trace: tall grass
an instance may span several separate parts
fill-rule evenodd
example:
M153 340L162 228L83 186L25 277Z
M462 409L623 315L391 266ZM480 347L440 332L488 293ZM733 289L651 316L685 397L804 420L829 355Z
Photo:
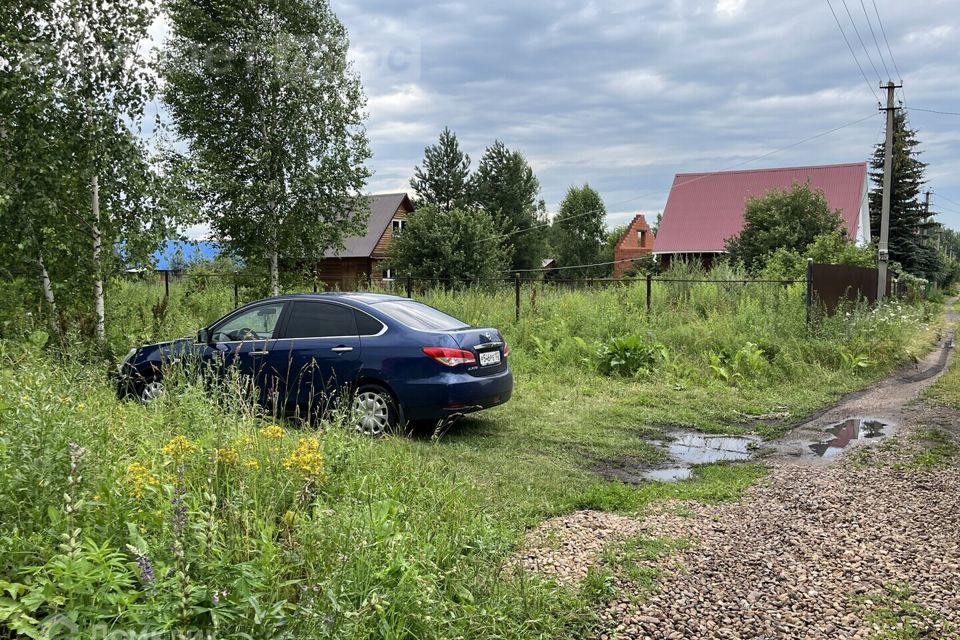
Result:
M578 636L590 618L584 601L571 592L514 571L507 560L519 534L510 504L492 504L481 488L501 484L504 468L526 469L514 437L531 438L536 425L515 425L494 434L502 461L483 468L483 436L452 449L471 457L470 464L432 451L443 443L402 446L359 438L332 422L315 431L286 429L263 421L249 405L218 402L217 397L239 397L228 380L219 394L174 377L168 396L149 406L117 401L103 365L84 363L84 349L76 344L41 349L42 341L15 338L38 333L42 325L25 317L0 340L0 635L8 628L29 636L57 635L43 622L57 619L65 632L76 626L84 637L115 629L187 634L201 630L220 637L495 638ZM605 368L636 377L619 383L640 396L655 387L666 420L691 419L698 407L669 408L676 398L695 405L753 390L764 396L857 386L899 363L933 319L932 307L889 304L878 309L855 308L806 326L802 285L737 284L737 272L714 271L708 283L656 283L648 315L644 282L625 283L583 291L543 283L524 287L520 322L516 322L512 288L422 291L415 296L472 324L499 327L511 345L519 414L536 422L544 388L584 395L607 386L601 361L622 346L657 345L646 366L631 375L629 367ZM108 297L109 340L116 354L137 343L189 335L233 307L233 287L213 280L172 287L169 300L155 283L114 282ZM568 504L640 504L649 490L592 485L594 492ZM520 479L516 497L507 486L499 498L519 501L540 479ZM724 485L724 473L712 473L708 495L736 495ZM551 453L564 436L551 433L530 446ZM578 464L565 449L556 464ZM497 419L511 420L512 404ZM700 496L692 487L677 495ZM580 441L595 432L582 428Z
M615 338L639 334L665 344L677 361L672 370L710 378L710 354L734 354L749 342L758 346L773 365L774 382L816 369L843 370L843 352L863 355L872 369L882 371L905 358L918 328L930 322L937 309L930 305L893 302L877 310L855 305L830 317L815 311L812 326L806 325L805 284L744 283L747 274L727 266L707 271L680 263L653 283L650 314L646 310L646 289L643 281L627 281L586 288L573 288L562 284L524 283L521 294L521 320L516 323L514 293L512 285L449 289L435 284L414 287L414 297L472 324L501 328L515 348L514 367L524 371L529 367L574 368L589 364L599 346ZM162 283L147 283L120 279L114 282L107 311L109 339L115 353L123 353L134 344L189 335L233 308L233 289L229 282L215 278L186 278L172 285L170 299L164 299Z
M225 411L199 386L173 382L167 398L149 406L118 402L95 369L52 359L35 349L0 343L0 585L10 597L0 600L0 627L42 636L47 622L65 614L85 635L112 629L189 632L205 629L221 637L325 637L350 638L551 636L567 623L574 608L564 594L528 577L517 576L503 564L511 538L501 531L502 524L479 508L471 481L439 461L387 450L330 423L317 432L297 432L259 421L252 412Z

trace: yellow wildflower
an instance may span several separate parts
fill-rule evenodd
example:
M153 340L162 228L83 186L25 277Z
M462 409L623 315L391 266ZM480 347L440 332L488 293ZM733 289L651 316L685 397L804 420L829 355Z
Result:
M286 458L281 463L285 469L293 469L307 476L315 476L321 474L323 467L323 456L319 440L315 437L309 437L300 439L294 451Z
M238 457L238 453L236 449L232 447L226 447L224 448L220 448L216 450L216 460L221 463L231 465L237 462Z
M180 434L168 442L162 449L163 453L177 459L181 459L193 451L197 449L198 446Z
M238 449L248 447L253 445L254 441L252 437L248 435L244 435L237 439L234 444L234 447Z
M244 462L244 466L248 469L255 470L259 469L259 462L255 459L249 459Z
M150 471L147 467L137 461L128 465L126 481L131 496L137 499L140 499L146 486L158 484L158 480Z
M283 428L278 425L270 425L259 430L259 433L263 438L280 440L285 436L285 432Z

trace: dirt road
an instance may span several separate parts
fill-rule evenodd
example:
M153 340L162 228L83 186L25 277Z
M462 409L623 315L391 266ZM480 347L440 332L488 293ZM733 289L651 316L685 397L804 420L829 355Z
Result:
M960 411L910 401L935 379L949 358L952 332L938 351L865 391L853 394L774 444L770 474L735 502L712 505L662 502L642 518L595 512L579 512L548 520L530 534L522 561L528 568L553 574L561 581L578 582L616 540L637 539L687 542L684 546L658 558L628 560L644 566L615 567L614 595L600 606L599 638L960 638L960 467L957 458L942 460L938 457L960 443ZM894 435L866 444L866 439L826 460L810 448L811 437L823 436L823 427L857 415L870 415L898 425ZM653 591L642 577L656 575Z

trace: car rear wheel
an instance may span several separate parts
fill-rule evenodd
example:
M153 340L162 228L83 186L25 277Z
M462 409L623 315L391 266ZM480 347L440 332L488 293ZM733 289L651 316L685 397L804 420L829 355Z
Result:
M142 403L148 404L161 396L165 393L165 386L162 380L154 379L144 383L140 390L139 397Z
M393 429L397 423L397 407L392 395L385 389L377 385L362 385L356 392L354 396L352 420L358 433L374 437L381 436Z

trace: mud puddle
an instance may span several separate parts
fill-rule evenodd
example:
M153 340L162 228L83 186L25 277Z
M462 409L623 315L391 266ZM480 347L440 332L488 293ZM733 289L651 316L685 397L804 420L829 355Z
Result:
M674 432L672 440L662 448L674 464L660 468L647 470L643 474L644 479L652 481L672 481L686 479L692 476L694 466L724 461L744 461L753 457L762 439L754 436L712 435L695 432Z
M854 443L858 441L879 438L891 435L895 428L891 423L868 417L851 417L824 430L830 437L808 445L809 450L817 456L824 459L828 459L837 455Z

